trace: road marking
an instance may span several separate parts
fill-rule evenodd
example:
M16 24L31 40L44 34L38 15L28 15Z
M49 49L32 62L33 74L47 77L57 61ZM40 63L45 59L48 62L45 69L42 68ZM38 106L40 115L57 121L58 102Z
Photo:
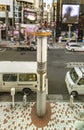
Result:
M0 52L3 52L7 50L6 48L0 48Z
M48 94L47 98L49 98L47 99L52 101L53 100L57 101L55 100L63 100L63 95L61 94Z
M66 63L66 68L79 67L84 67L84 62L70 62Z

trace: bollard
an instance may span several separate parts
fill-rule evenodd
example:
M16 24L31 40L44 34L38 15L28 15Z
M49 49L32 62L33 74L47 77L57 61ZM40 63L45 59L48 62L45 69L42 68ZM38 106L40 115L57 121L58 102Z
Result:
M25 94L23 97L23 106L25 107L27 103L27 96Z
M11 92L12 100L12 107L14 108L15 105L14 101L15 89L16 88L11 88Z
M74 103L73 102L74 98L72 94L70 97L70 107L74 108L72 107L74 107Z

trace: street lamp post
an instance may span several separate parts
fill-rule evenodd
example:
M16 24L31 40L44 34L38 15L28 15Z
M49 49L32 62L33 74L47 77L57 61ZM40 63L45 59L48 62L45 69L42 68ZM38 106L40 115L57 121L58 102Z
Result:
M2 39L1 36L1 30L3 22L1 20L0 23L0 43Z
M38 32L36 32L33 34L37 36L37 79L38 83L37 88L37 116L42 117L45 115L46 111L46 93L47 81L47 77L46 79L47 75L47 36L50 36L51 34L50 32L46 32L46 30L40 29L42 30L38 30Z
M1 26L0 28L0 43L1 41Z
M5 15L6 13L6 40L8 40L8 9L6 5Z
M70 42L70 38L71 30L72 24L68 24L69 28L69 40Z
M42 1L42 19L43 17L44 9L43 0Z
M51 33L49 32L47 32L43 30L39 30L39 32L37 32L37 68L38 82L37 97L37 115L40 117L44 116L46 112L46 93L47 81L46 83L47 79L46 81L47 77L46 79L47 71L47 36L51 35Z
M54 0L53 1L53 21L55 21L55 11Z

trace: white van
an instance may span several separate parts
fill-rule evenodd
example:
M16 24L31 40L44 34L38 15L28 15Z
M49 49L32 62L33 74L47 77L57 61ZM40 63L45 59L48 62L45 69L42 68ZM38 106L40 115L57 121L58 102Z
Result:
M69 94L73 94L73 96L77 96L79 94L80 95L84 95L84 68L82 67L73 67L75 68L71 68L71 70L66 73L65 81L66 83Z
M20 91L27 92L31 90L36 91L37 89L37 62L27 62L23 61L25 62L21 61L0 61L0 92L10 92L11 88L15 88L16 91Z

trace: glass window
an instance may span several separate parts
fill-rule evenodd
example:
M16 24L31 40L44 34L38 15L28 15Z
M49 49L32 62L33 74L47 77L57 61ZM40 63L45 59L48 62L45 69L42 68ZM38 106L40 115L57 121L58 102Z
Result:
M84 85L84 78L81 78L78 83L78 85Z
M37 75L35 74L19 74L19 81L36 81L37 79Z
M7 81L5 82L12 81L17 81L17 74L3 74L3 81Z
M71 79L72 79L74 83L76 83L78 79L78 76L74 68L72 68L70 72Z

